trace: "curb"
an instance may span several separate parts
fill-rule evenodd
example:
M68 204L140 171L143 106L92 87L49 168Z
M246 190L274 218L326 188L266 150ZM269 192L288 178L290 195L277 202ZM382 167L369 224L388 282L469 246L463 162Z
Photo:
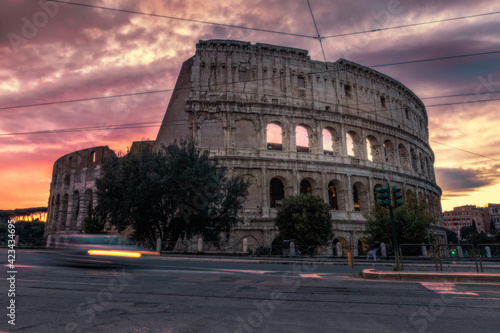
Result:
M365 269L362 273L363 277L367 279L399 281L415 281L422 282L420 281L433 282L487 282L500 283L500 274L464 272L452 272L454 273L446 272L388 272L376 271L373 269Z

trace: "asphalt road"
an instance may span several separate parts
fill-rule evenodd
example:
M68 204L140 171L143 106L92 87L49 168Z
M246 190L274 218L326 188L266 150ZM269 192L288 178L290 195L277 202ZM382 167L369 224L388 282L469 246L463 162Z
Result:
M0 318L0 332L132 332L136 333L157 332L233 332L498 332L500 325L500 284L397 282L383 282L353 278L350 267L332 266L255 264L223 262L187 261L176 258L159 257L141 261L139 266L108 269L57 265L48 254L17 250L16 254L15 297L8 296L12 280L8 281L7 252L0 249L0 256L4 262L0 291L1 307L5 313ZM15 326L8 323L9 301L15 299Z

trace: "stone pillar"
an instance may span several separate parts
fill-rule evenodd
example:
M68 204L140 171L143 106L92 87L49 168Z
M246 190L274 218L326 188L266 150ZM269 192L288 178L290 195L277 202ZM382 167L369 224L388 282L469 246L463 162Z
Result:
M337 241L336 246L337 257L342 257L342 245L339 241L338 243Z
M426 256L428 255L427 253L427 249L425 244L423 242L422 244L421 249L422 252L422 256Z
M457 249L458 255L460 258L464 257L463 252L463 250L461 246L458 246Z
M50 248L52 244L51 243L52 238L50 234L47 238L46 247L46 248Z
M161 238L158 238L157 240L156 247L156 251L160 252L162 248L162 242Z
M245 239L243 239L243 252L245 252L245 254L248 250L248 241L245 237Z
M381 255L381 257L387 257L387 250L386 245L383 241L380 245Z
M202 238L198 238L197 247L197 251L199 252L203 252L203 240Z

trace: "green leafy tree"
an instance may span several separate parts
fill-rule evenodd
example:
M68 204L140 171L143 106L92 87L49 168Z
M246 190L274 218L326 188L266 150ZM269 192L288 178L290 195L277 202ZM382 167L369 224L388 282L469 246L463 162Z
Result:
M323 245L333 237L332 223L330 213L330 207L321 197L314 195L307 195L301 194L301 195L286 197L283 201L282 205L277 209L277 215L275 221L276 226L279 228L279 237L282 239L295 239L297 244L306 245Z
M394 210L397 238L399 244L418 243L428 243L428 230L437 220L429 212L426 204L418 200L415 195L404 200L404 204ZM376 204L371 210L363 214L366 220L365 227L366 232L372 240L389 243L392 243L392 231L389 210ZM432 231L429 231L432 238L433 236Z
M83 232L87 234L104 234L108 231L105 230L106 221L104 218L100 218L96 213L96 211L92 206L90 203L87 208L87 215L84 219L83 224Z
M452 230L446 229L448 243L457 244L458 242L458 234Z
M483 231L479 232L476 230L471 233L468 239L469 242L476 246L479 244L481 244L488 243L489 241L487 234Z
M460 228L460 238L463 240L468 240L470 239L470 235L475 231L474 228L474 226L470 225L472 226L464 226Z
M201 235L205 240L216 241L224 234L228 237L232 225L236 223L238 211L242 209L242 204L248 193L249 183L241 177L229 178L226 169L220 165L216 159L209 157L209 151L201 152L193 142L181 141L157 149L145 144L138 151L130 152L122 158L113 157L105 161L102 166L103 176L96 181L98 201L97 214L119 230L123 230L130 226L133 230L133 238L151 247L155 246L157 239L175 241L179 238Z
M496 226L492 218L490 221L490 233L491 235L495 235L497 232Z

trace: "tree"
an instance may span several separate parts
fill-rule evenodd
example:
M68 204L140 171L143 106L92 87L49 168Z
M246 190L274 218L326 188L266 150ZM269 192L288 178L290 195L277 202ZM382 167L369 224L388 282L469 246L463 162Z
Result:
M483 231L479 232L476 230L471 233L468 239L469 242L476 246L479 244L481 244L488 243L489 241L487 234Z
M438 220L429 213L427 206L424 202L420 202L415 195L405 199L404 204L394 210L397 237L399 244L418 243L428 243L428 230ZM392 243L392 228L389 214L389 210L376 204L371 210L363 214L366 220L365 227L366 232L372 240L389 243ZM429 232L433 238L432 231Z
M460 238L463 240L468 240L470 239L470 235L475 231L474 228L474 226L470 225L472 226L464 226L460 228Z
M282 239L295 239L297 244L306 245L323 245L333 237L332 223L330 213L330 207L321 197L314 195L309 195L299 194L301 195L286 197L283 201L282 205L277 209L277 215L275 221L276 226L279 228L279 237Z
M247 197L249 183L241 177L228 178L226 168L220 166L216 159L209 157L209 151L201 152L192 141L181 141L156 149L145 143L138 151L130 152L122 158L112 157L105 161L102 166L103 176L96 181L98 201L97 214L119 230L123 230L129 226L133 228L133 238L154 248L157 239L175 241L179 238L189 238L196 235L202 235L206 240L217 241L224 233L228 238L231 227L237 221L237 213L242 207L242 202Z
M447 235L448 243L458 244L458 234L452 230L447 229L446 231Z
M496 226L492 218L490 221L490 233L491 235L495 235L497 232Z
M105 227L106 221L104 218L100 218L96 213L95 209L93 209L91 204L89 204L87 210L87 215L84 219L83 224L83 229L84 233L89 234L102 234L106 233Z

